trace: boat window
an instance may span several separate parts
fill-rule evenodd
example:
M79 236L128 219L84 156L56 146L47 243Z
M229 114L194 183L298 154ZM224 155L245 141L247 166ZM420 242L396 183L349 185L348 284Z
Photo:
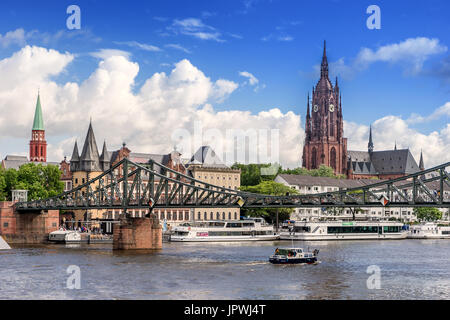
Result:
M238 222L230 222L229 224L228 222L226 227L229 228L238 228L242 227L242 223Z
M328 226L327 229L328 234L343 233L377 233L378 231L378 227L376 226Z
M308 232L312 231L310 229L310 227L304 226L295 226L294 228L294 232Z

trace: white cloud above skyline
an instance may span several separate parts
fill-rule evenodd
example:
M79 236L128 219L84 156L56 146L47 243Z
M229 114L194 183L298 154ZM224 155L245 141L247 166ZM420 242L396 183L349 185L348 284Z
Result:
M107 51L97 57L102 60L88 78L80 83L70 82L56 83L53 77L65 72L67 67L75 58L74 54L38 47L26 46L9 57L0 61L0 120L0 139L29 139L37 88L41 87L41 96L47 137L58 137L49 146L48 152L50 161L60 161L64 155L71 155L74 142L77 138L80 149L91 116L99 146L106 140L109 147L119 146L125 141L134 152L169 153L175 144L170 135L175 130L182 129L193 133L195 123L200 122L205 130L210 129L225 133L229 129L279 130L280 161L284 167L296 167L300 165L304 134L299 115L291 111L284 113L275 108L255 113L237 110L219 111L214 110L214 103L225 101L239 86L235 81L220 78L212 80L188 60L184 59L175 64L169 72L157 72L150 76L140 88L135 88L135 80L139 72L139 64L130 60L129 55ZM409 147L416 159L423 148L426 167L449 161L450 137L450 123L426 135L413 128L410 120L390 115L377 120L372 124L376 150L391 149L396 141L399 148ZM367 150L368 126L345 121L345 136L349 138L349 149ZM428 116L422 116L430 121L449 115L449 101ZM198 145L191 150L184 150L186 158L191 155Z

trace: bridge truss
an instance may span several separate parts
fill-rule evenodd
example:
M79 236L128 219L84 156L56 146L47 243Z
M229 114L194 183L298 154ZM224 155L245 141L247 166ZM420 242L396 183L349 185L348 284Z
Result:
M379 207L383 205L391 207L433 207L450 208L450 162L404 177L396 179L381 181L369 185L337 191L303 195L292 195L274 196L250 193L216 186L199 180L152 161L147 164L137 164L125 158L100 175L71 190L50 198L16 203L16 211L25 212L47 210L76 210L115 209L120 210L164 208L206 208L229 207L260 208L335 207Z

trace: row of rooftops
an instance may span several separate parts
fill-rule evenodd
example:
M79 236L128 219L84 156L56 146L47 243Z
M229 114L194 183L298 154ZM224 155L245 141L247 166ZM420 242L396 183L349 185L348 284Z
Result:
M169 163L173 166L181 166L182 168L200 166L204 168L225 169L230 169L221 160L210 146L203 146L198 149L190 159L182 159L180 153L175 150L168 154L158 154L131 152L124 143L121 149L114 151L107 151L106 141L104 142L101 155L99 154L93 129L92 123L90 123L81 154L80 156L77 143L75 143L70 163L72 172L81 171L91 172L98 171L105 171L109 169L111 165L120 160L125 156L131 161L137 163L148 163L151 161L165 165Z
M305 175L279 174L275 179L276 182L282 183L290 186L305 187L336 187L340 189L345 189L356 188L365 186L380 182L389 181L386 179L338 179L330 177L321 177ZM440 190L439 181L426 182L426 185L432 190ZM406 182L401 180L400 182L394 183L394 185L400 186ZM444 185L444 191L450 191L450 187L448 185Z

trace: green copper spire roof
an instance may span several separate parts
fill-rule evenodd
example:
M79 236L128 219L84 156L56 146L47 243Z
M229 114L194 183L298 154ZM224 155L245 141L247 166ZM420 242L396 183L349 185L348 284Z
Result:
M44 127L44 125L42 111L40 99L40 95L38 92L38 95L35 112L33 126L32 130L45 130Z

